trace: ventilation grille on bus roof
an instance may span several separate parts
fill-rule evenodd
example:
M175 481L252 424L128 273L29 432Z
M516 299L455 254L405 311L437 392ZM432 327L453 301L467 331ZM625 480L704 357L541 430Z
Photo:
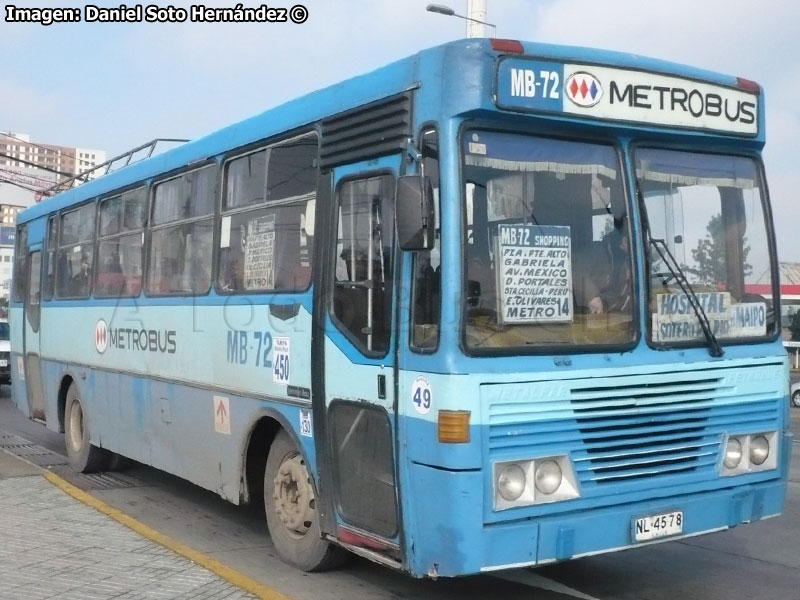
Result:
M411 119L411 92L405 93L380 100L334 116L322 121L322 133L320 157L320 167L324 169L346 163L394 153L405 149L407 139L410 135Z

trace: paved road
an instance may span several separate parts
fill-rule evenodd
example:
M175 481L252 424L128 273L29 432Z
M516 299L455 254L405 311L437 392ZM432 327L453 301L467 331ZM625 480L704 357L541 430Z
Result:
M794 443L792 472L785 513L783 517L709 536L669 543L616 554L588 558L533 570L516 570L498 577L480 576L440 581L415 580L357 558L345 568L333 573L307 575L288 568L277 558L265 529L263 511L232 506L210 493L157 470L139 466L123 473L90 477L71 474L63 458L63 437L23 418L8 398L7 388L0 390L0 429L31 441L39 449L33 459L54 464L54 470L94 496L136 518L155 529L197 549L296 600L323 598L437 599L490 598L553 600L574 598L671 600L676 599L728 600L734 598L800 600L800 443ZM792 410L793 429L800 434L800 409ZM48 577L47 567L39 575ZM0 581L0 599L4 597Z

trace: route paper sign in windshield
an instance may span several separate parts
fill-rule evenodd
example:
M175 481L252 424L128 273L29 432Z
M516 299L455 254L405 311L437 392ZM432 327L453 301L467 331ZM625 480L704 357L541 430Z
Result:
M727 292L697 293L698 302L708 318L711 331L717 338L742 337L756 337L765 335L767 326L766 315L767 308L765 302L756 302L732 304L731 294ZM691 306L688 296L681 293L663 293L656 296L657 311L653 315L653 332L654 342L670 342L700 340L705 339L697 316Z
M498 278L499 322L505 324L561 323L572 321L571 229L566 226L498 225L496 257L499 265L497 270Z
M245 289L251 289L265 288L269 289L274 287L274 273L275 215L270 214L252 220L247 223L245 252L244 271Z

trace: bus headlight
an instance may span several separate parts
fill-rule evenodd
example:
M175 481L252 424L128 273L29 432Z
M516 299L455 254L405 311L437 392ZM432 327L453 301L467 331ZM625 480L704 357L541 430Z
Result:
M778 435L776 431L730 436L727 441L720 471L721 476L732 476L765 471L776 469L778 465L777 446Z
M516 500L522 495L525 490L526 484L526 476L524 470L517 464L512 463L504 467L497 478L497 490L501 497L507 501L512 502Z
M769 456L770 450L769 440L763 435L756 435L750 441L750 460L754 465L759 466L765 462Z
M554 493L561 486L562 480L562 472L557 462L551 460L541 461L536 468L535 475L535 487L540 492L548 495Z
M726 468L730 469L734 469L739 466L742 458L742 444L740 440L734 437L730 437L727 443L723 463Z
M566 454L532 459L494 462L493 467L494 508L497 510L565 500L579 497L578 486L569 457Z

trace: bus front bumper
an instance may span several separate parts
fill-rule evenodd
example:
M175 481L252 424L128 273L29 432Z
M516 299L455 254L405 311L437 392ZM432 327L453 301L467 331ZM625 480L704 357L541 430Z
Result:
M780 479L711 491L687 494L501 523L485 524L482 512L482 474L474 471L447 471L416 464L411 469L412 504L405 516L413 521L407 560L411 574L420 577L454 576L539 565L701 535L776 516L782 512L787 482ZM642 542L635 542L634 525L637 518L662 514L682 510L683 526L680 534Z

